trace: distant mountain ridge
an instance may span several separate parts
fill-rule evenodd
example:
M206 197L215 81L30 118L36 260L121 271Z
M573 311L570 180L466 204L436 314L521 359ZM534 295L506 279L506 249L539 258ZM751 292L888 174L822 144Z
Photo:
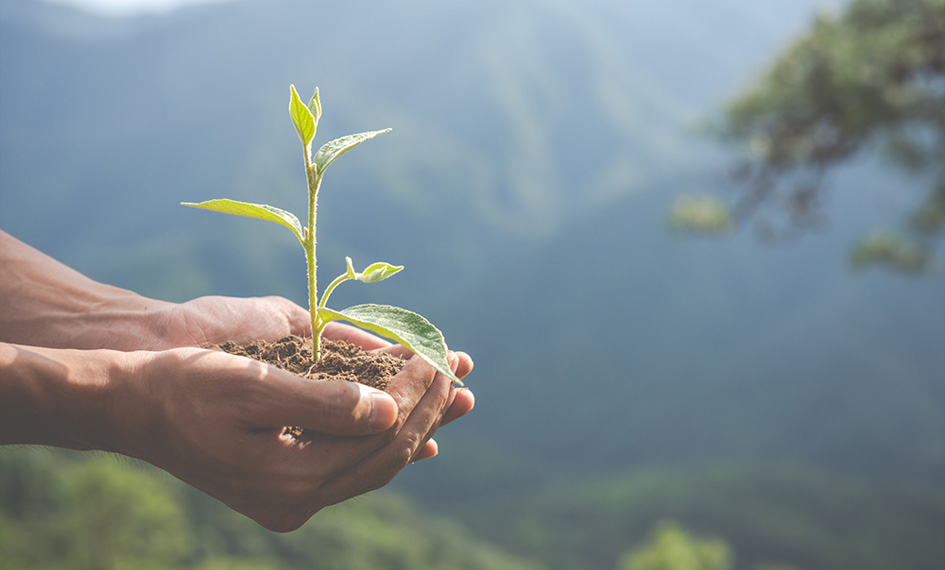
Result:
M686 122L724 95L747 61L762 61L757 51L778 44L807 19L794 3L770 4L764 9L739 7L737 0L719 0L716 11L690 0L645 5L606 1L578 5L563 0L465 4L428 1L324 4L292 0L236 2L192 7L161 17L103 19L32 0L3 0L0 67L4 83L0 223L38 246L126 287L183 298L211 290L245 295L273 291L304 299L281 267L286 244L267 228L258 229L259 244L232 235L235 222L178 210L177 202L227 196L303 211L304 199L295 138L284 111L288 83L305 92L320 84L326 109L318 141L357 131L393 126L394 131L333 168L322 196L321 244L330 256L395 258L417 272L443 271L465 286L478 283L498 257L514 256L522 245L550 238L574 221L597 214L628 193L641 192L684 171L714 170L712 155L686 138ZM262 269L240 288L226 268L234 245ZM167 282L151 268L171 262L193 277L194 285ZM350 220L400 238L380 249L373 235L351 230ZM174 259L136 260L138 250L179 252ZM86 255L117 243L129 244L103 259ZM201 246L167 248L172 231L177 243L200 242ZM431 249L425 235L437 233L438 248ZM728 42L706 41L722 29ZM428 229L420 234L398 231L403 227ZM226 232L236 244L219 243ZM41 218L4 212L42 213ZM660 38L652 29L672 30ZM700 88L687 87L695 76Z
M382 124L394 126L397 138L373 158L375 177L405 207L440 200L443 208L458 207L518 238L554 233L569 216L605 206L612 197L639 190L687 156L682 120L709 106L699 90L668 90L662 82L680 82L688 72L723 67L730 55L699 42L714 29L699 3L680 2L638 10L613 1L581 5L556 0L477 4L476 12L463 5L416 1L394 5L356 2L328 6L290 0L193 7L166 17L103 20L30 0L6 0L2 12L7 55L2 72L7 84L5 136L19 142L6 153L10 162L19 163L17 155L45 156L25 134L37 130L36 118L58 92L32 89L28 80L43 70L66 88L55 107L65 112L98 117L99 124L137 130L109 133L119 150L142 142L133 137L197 142L204 150L183 145L203 166L182 164L179 154L169 154L165 167L235 173L214 178L220 192L232 186L249 194L252 183L285 178L294 144L285 127L281 100L288 82L320 82L326 101L326 128ZM242 146L223 147L211 131L229 128L235 137L273 147L270 171L237 169ZM665 57L637 39L649 26L647 20L664 21L675 16L687 34L660 39L676 53ZM74 144L98 149L101 164L125 160L118 151L88 143L98 130L81 124ZM24 184L13 171L4 183L12 188ZM94 167L94 157L82 156L79 171ZM42 47L50 40L56 42L55 55ZM732 29L752 29L749 21ZM72 125L60 124L68 137Z

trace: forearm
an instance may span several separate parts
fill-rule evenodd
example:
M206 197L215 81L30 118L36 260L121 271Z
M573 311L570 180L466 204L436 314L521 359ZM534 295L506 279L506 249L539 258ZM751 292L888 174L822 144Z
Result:
M109 348L123 350L145 348L157 338L161 338L166 323L162 316L168 312L169 303L148 299L130 291L97 282L32 248L0 230L0 341L27 345L66 348Z
M117 351L55 349L0 343L0 444L35 444L85 450L123 451L122 439L129 435L129 426L122 414L128 414L135 407L125 394L120 397L118 387L133 367L127 355ZM125 382L125 388L134 384Z
M307 311L282 297L238 298L213 296L203 297L179 304L150 299L127 290L99 283L0 231L0 342L57 348L110 349L125 351L142 350L160 350L188 346L203 346L227 341L246 342L259 339L274 341L288 334L308 334L310 321Z

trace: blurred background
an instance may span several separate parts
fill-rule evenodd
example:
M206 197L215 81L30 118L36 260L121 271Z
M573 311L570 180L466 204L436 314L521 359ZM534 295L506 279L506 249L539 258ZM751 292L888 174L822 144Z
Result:
M178 202L227 197L305 212L300 146L287 112L290 82L307 98L318 85L324 112L315 145L352 132L394 128L333 165L320 193L319 260L323 279L344 272L344 255L360 266L379 259L407 266L396 278L371 287L352 285L335 292L333 306L379 301L419 311L443 330L451 347L471 353L477 366L467 382L478 398L475 412L438 433L441 456L405 469L389 487L321 513L295 534L274 535L156 469L108 456L23 448L0 450L0 568L375 569L939 569L945 560L945 63L945 2L938 0L696 0L350 1L257 0L150 2L0 0L0 228L96 279L174 302L202 295L282 295L305 304L304 256L291 234L276 225L182 208Z

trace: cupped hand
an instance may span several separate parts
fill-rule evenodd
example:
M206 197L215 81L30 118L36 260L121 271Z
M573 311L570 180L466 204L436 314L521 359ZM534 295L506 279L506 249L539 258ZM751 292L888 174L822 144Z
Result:
M290 334L302 336L311 334L309 312L293 302L279 296L241 298L220 296L204 296L179 304L170 304L152 318L157 322L155 339L152 345L144 348L154 350L190 346L200 347L232 341L242 344L256 340L275 341Z
M438 426L470 410L472 398L461 397L448 379L418 358L411 359L385 392L346 382L314 382L302 379L271 366L222 353L195 349L179 349L170 351L129 353L129 357L143 359L123 384L131 400L115 407L131 416L118 423L140 426L119 436L118 451L151 462L276 532L295 529L322 508L385 485L407 464L423 457ZM458 375L468 372L472 361L459 355L452 359ZM307 431L301 439L284 434L284 426L300 426Z

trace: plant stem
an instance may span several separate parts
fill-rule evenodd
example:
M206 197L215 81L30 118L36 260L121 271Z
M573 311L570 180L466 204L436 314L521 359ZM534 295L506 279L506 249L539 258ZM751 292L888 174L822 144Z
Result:
M312 333L313 353L313 360L318 361L320 354L320 336L324 326L318 313L317 267L316 252L316 233L317 195L320 184L321 177L312 164L310 156L310 146L306 145L304 154L306 175L308 190L308 222L304 245L306 253L308 280L309 303Z

